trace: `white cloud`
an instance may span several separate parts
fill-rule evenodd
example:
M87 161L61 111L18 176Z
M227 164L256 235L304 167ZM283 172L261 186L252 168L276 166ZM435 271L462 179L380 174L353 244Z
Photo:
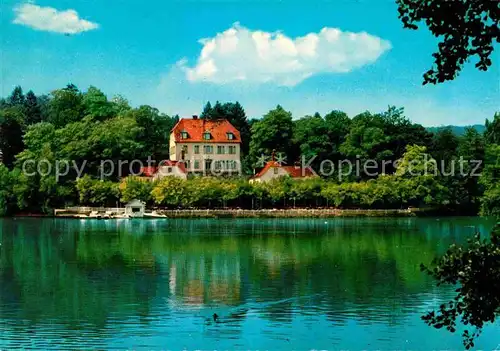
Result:
M203 39L199 41L203 46L195 66L189 67L184 60L178 64L185 70L187 79L191 81L206 81L221 84L237 81L243 81L255 83L263 83L270 82L284 86L293 86L297 84L311 76L322 73L346 73L365 65L375 62L383 53L391 48L390 42L364 32L356 33L342 31L336 28L325 27L318 33L309 33L301 37L291 38L280 32L271 33L260 31L252 31L236 23L232 27L221 33L217 33L215 37Z
M38 30L69 34L74 34L91 30L97 29L99 25L95 23L79 18L78 14L75 10L71 9L63 11L58 11L57 9L49 7L43 7L30 3L26 3L13 8L16 15L13 23L27 26L32 28Z

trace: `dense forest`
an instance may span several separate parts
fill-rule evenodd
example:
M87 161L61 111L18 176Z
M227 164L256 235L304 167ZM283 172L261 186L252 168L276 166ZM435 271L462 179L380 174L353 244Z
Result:
M336 109L323 116L318 113L297 117L279 105L261 117L249 120L242 105L237 102L206 104L200 113L200 118L211 119L227 118L241 133L244 176L220 178L207 177L184 180L169 178L154 182L146 182L130 175L129 163L124 167L118 162L126 160L168 159L168 135L180 116L169 116L150 106L131 107L125 98L118 96L109 98L95 86L83 91L71 84L48 95L37 95L30 91L25 94L21 87L16 87L8 97L0 100L0 147L4 164L0 165L0 211L3 215L21 212L49 212L54 208L77 204L113 206L137 197L152 205L175 208L236 206L245 208L334 206L344 208L398 208L410 206L434 206L489 215L500 214L500 113L485 122L483 134L477 126L466 128L460 134L446 126L432 131L412 122L404 113L404 109L391 106L385 111L373 113L367 111L352 117ZM374 160L379 168L371 171L376 175L354 172L342 178L338 176L344 169L332 169L322 178L299 181L283 179L264 184L249 184L247 178L263 166L257 162L262 155L270 155L274 152L281 153L290 165L304 156L307 160L316 155L311 167L318 170L321 160L329 159L334 163L343 160L359 161ZM465 163L465 173L455 171L459 159L483 161L473 175L471 164ZM119 171L102 180L101 160L109 160ZM55 174L56 164L62 161L75 165L63 177ZM394 167L379 169L383 162L397 161ZM406 170L411 166L417 171L410 175ZM431 158L435 163L423 162Z

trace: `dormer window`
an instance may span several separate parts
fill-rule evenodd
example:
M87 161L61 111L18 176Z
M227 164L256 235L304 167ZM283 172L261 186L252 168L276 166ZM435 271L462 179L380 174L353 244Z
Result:
M227 135L227 139L230 140L234 140L234 134L232 132L228 132Z
M184 130L182 130L181 133L181 139L188 139L188 133Z
M210 140L211 138L211 136L210 132L207 131L203 133L203 139L206 140Z

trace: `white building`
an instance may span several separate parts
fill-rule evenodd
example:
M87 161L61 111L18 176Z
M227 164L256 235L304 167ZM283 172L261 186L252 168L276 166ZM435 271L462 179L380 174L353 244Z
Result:
M219 120L210 120L200 119L195 116L191 119L184 118L179 121L172 130L170 137L170 160L184 162L188 173L205 173L211 171L217 173L232 173L237 174L241 173L241 158L240 153L241 139L239 131L227 120L223 119Z

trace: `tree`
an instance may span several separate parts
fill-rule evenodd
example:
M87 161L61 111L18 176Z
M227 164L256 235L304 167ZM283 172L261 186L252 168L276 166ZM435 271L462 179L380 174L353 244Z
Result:
M392 157L394 152L386 147L390 139L389 135L385 132L385 126L384 119L379 115L373 115L367 111L354 117L351 122L349 133L346 137L344 142L340 147L340 151L345 155L352 158L358 157L362 160L371 159L379 161Z
M12 191L12 178L11 174L6 166L0 163L0 216L4 216L8 213L11 206L13 194Z
M500 217L500 144L493 144L488 146L486 150L485 165L484 169L481 175L480 182L484 187L484 193L481 199L481 213L484 215L490 215Z
M274 150L279 153L282 153L290 159L291 153L291 141L293 137L293 125L292 114L279 105L275 109L268 112L263 118L252 125L252 135L250 143L250 154L254 162L262 155L270 157Z
M212 107L210 101L208 101L204 107L204 108L200 116L200 118L205 119L212 119L211 117L212 111Z
M109 177L116 178L120 176L119 161L132 160L141 156L144 148L144 146L139 137L142 131L135 119L129 116L119 116L97 123L89 116L79 122L71 123L62 128L55 130L54 139L51 144L52 149L59 159L74 160L80 166L85 165L85 171L95 176L99 176L101 171L100 166L102 161L106 160L108 165L114 169L113 174Z
M500 144L500 112L496 112L493 119L491 122L487 119L485 123L486 129L484 134L485 140L486 143L491 144Z
M317 161L319 162L327 158L331 152L331 143L329 139L328 127L324 119L318 114L313 115L315 116L306 116L294 122L293 142L300 151L301 155L308 159L317 155Z
M427 131L422 125L413 123L405 116L403 107L397 108L394 106L389 106L387 111L380 114L384 122L384 132L389 136L388 145L385 147L393 152L392 159L395 160L401 158L405 152L407 145L416 145L429 146L431 143L432 134Z
M433 35L442 38L438 45L438 51L433 54L435 61L433 67L424 74L424 84L436 84L456 78L463 67L464 63L477 56L478 61L475 65L479 70L486 71L492 64L490 57L493 51L495 41L500 43L500 13L497 1L483 0L451 1L403 0L397 0L399 16L405 28L416 30L419 22L424 21Z
M324 116L325 123L327 130L328 138L330 142L330 147L331 151L329 156L332 160L332 161L340 159L341 157L340 147L345 140L346 135L348 134L351 123L351 120L345 112L336 110L334 110Z
M23 105L25 101L25 97L22 90L21 86L16 86L13 90L11 94L7 99L8 104L11 106L23 106Z
M62 127L69 123L76 122L82 120L85 114L85 107L83 103L83 97L81 93L75 85L70 84L65 88L56 90L51 93L52 97L48 105L48 121L58 127Z
M41 109L37 98L35 94L31 90L26 94L26 98L24 103L25 121L25 125L29 125L41 122L42 118Z
M189 197L194 195L187 191L187 181L177 177L172 177L168 176L156 182L155 183L152 192L152 197L156 204L174 207L178 207L184 205Z
M432 311L421 317L427 324L438 329L445 327L450 332L456 332L456 321L459 316L462 323L475 329L467 329L463 332L464 344L468 350L474 346L474 339L480 334L483 327L488 322L493 323L500 315L500 256L500 222L493 231L489 240L482 239L478 233L470 240L467 247L452 245L442 257L435 259L430 267L421 266L422 270L426 272L437 280L439 285L446 284L456 288L456 296L450 302L441 304L438 312Z
M231 124L239 131L242 141L241 147L241 151L243 155L247 155L249 151L249 147L251 135L250 127L245 111L240 103L238 101L234 103L228 103L224 104L224 108L226 111L226 117Z
M456 157L458 149L459 143L459 139L448 126L439 130L433 135L430 149L430 153L437 161L441 166L441 172L447 164Z
M80 200L80 203L101 206L115 206L120 194L118 182L116 183L109 181L94 179L88 175L86 175L76 181L76 187L78 191Z
M474 209L476 214L478 210L480 198L483 194L483 190L478 181L479 177L477 175L481 174L483 167L483 163L485 156L485 147L483 135L475 129L471 127L467 127L464 134L459 138L458 155L462 158L459 162L463 160L461 169L456 169L449 178L455 180L456 184L454 184L455 192L458 195L455 201L460 204L464 204L468 207Z
M103 120L108 119L114 116L116 112L112 103L108 101L106 95L100 90L93 86L91 86L83 96L81 101L83 106L85 116L91 116L98 120Z
M158 161L168 156L168 149L170 132L178 121L179 120L160 113L158 109L147 105L143 105L136 109L129 110L125 115L135 119L137 126L142 129L138 136L137 141L143 145L143 148L141 156L145 158L149 156Z
M123 113L130 110L131 108L127 99L124 97L120 95L115 95L111 100L116 115Z
M405 153L399 163L394 174L395 184L398 188L398 194L400 194L402 204L415 206L434 205L439 206L443 204L448 197L448 191L446 187L442 185L438 176L437 164L435 160L427 154L427 150L425 146L413 145L408 145Z
M151 197L151 192L153 189L153 182L143 179L136 177L129 176L129 177L123 179L120 184L119 187L121 194L121 200L124 202L128 202L133 200L138 199L145 202L149 202L152 198Z
M17 154L22 151L24 147L22 137L23 136L22 129L22 120L24 116L17 107L8 107L8 108L0 110L0 149L2 152L2 161L8 168L12 168Z

